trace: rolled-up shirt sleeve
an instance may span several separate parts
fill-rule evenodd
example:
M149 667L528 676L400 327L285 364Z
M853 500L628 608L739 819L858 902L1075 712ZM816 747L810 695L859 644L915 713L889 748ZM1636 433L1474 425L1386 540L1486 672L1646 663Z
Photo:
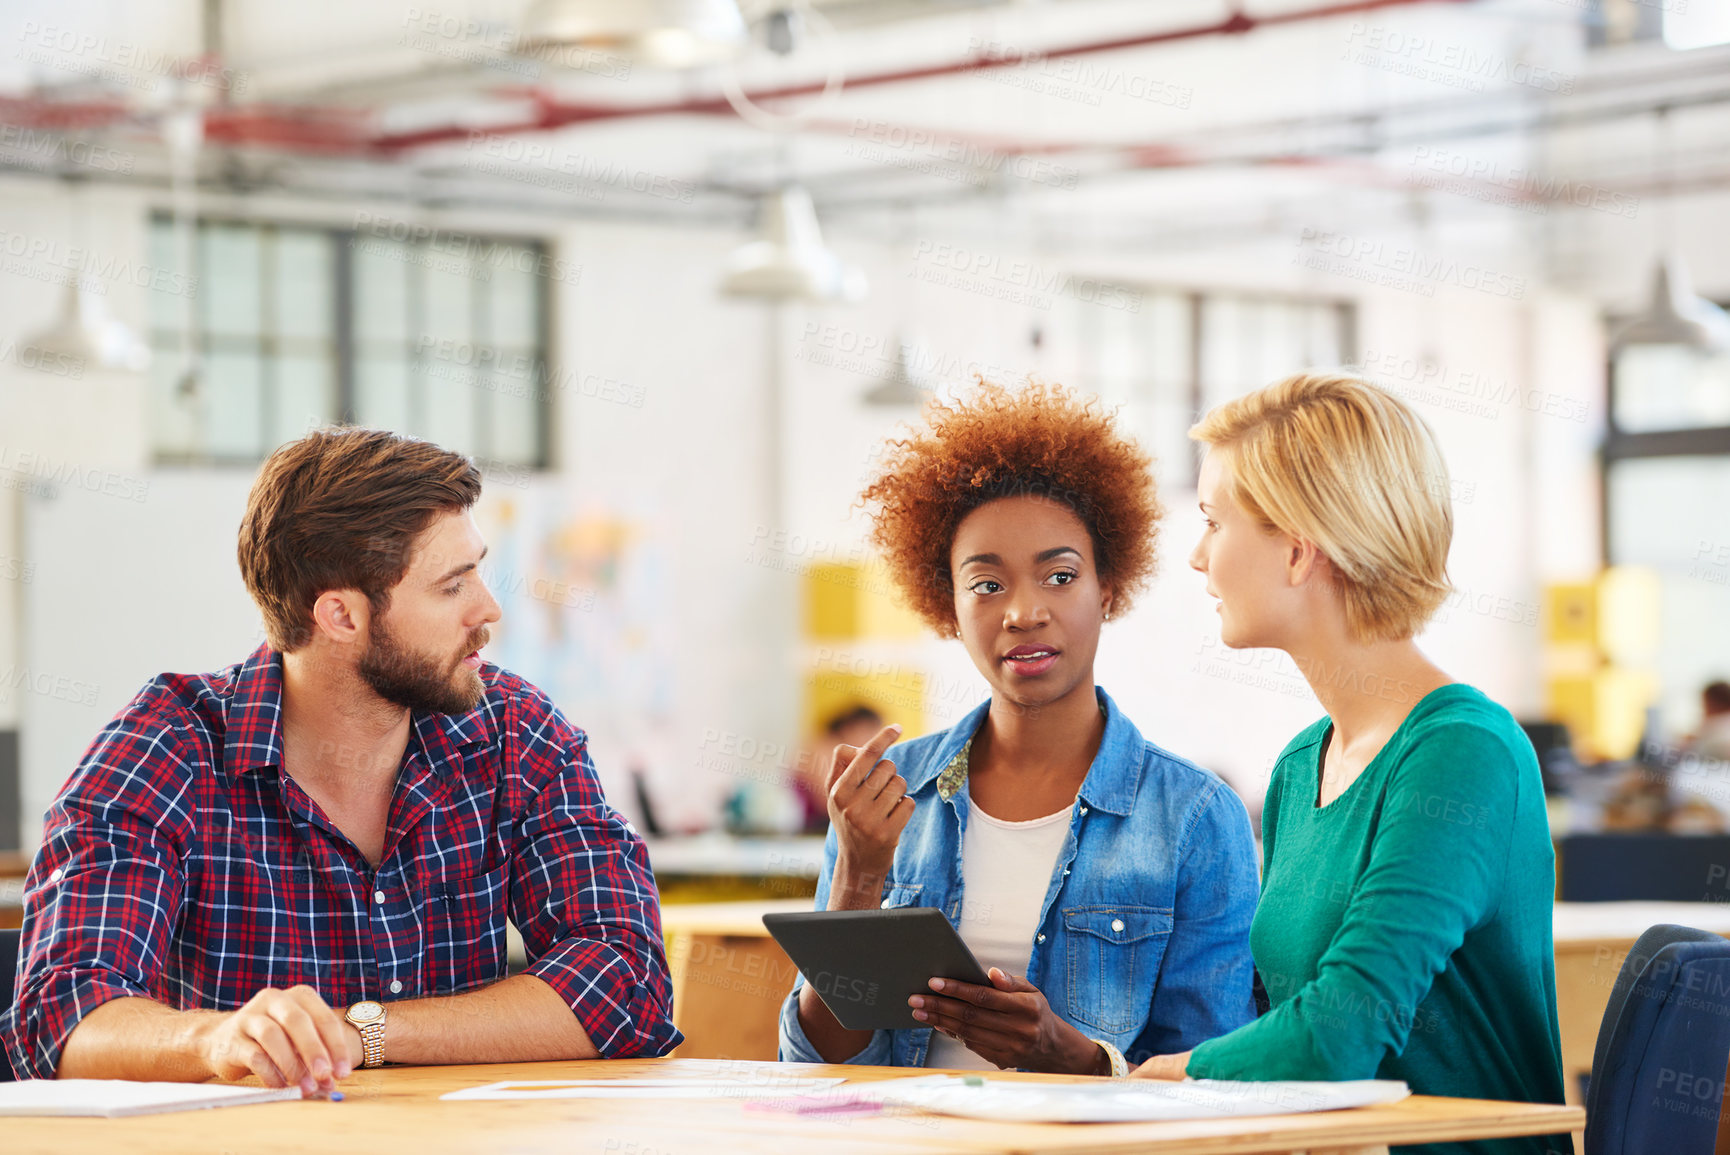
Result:
M67 1038L86 1015L113 998L153 997L152 980L163 973L165 957L186 891L184 853L191 824L185 798L189 773L161 722L123 713L100 734L48 814L41 847L26 878L16 999L0 1022L0 1036L18 1078L55 1078Z
M672 1021L671 980L663 946L657 895L644 842L606 801L587 749L586 736L547 703L544 710L528 709L519 722L523 756L530 765L555 764L521 822L512 872L511 912L531 960L526 972L545 982L563 997L603 1058L665 1055L683 1040Z

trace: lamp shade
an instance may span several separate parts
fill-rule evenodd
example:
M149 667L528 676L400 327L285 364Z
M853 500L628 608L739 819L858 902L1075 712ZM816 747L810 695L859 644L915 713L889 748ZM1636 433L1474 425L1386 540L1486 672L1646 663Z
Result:
M725 58L737 52L746 42L746 26L735 0L535 0L525 15L521 38L525 46L570 45L622 53L658 67L682 68Z
M862 399L866 404L885 407L919 406L929 396L929 387L922 374L914 369L911 360L912 347L904 339L897 342L897 354L888 373L882 381L864 393Z
M1679 258L1662 260L1655 271L1652 300L1644 312L1623 325L1612 336L1612 346L1618 349L1632 345L1678 345L1713 354L1730 353L1730 317L1722 308L1694 294L1685 267Z
M816 301L854 301L864 298L867 284L862 270L847 264L824 246L811 196L800 186L790 185L767 195L763 200L761 238L743 245L728 257L721 288L728 295Z
M60 315L49 326L22 340L22 349L32 357L29 363L47 368L75 363L82 366L138 372L149 367L150 351L124 323L107 315L102 296L75 279L67 284Z

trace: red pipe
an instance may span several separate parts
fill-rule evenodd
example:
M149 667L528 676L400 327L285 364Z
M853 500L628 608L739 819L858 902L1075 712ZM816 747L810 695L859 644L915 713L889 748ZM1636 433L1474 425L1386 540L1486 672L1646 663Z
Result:
M1073 56L1121 50L1214 35L1239 35L1259 27L1331 18L1432 0L1347 0L1329 5L1253 18L1239 11L1217 23L1136 35L1030 53L983 54L953 62L847 78L846 87L857 88L914 81L1022 63L1030 59ZM506 135L550 130L584 122L631 117L686 114L726 114L732 109L723 96L669 103L633 106L558 103L542 99L538 116L520 123L487 127L487 135ZM371 143L376 150L390 152L468 137L475 130L455 125L377 137ZM755 103L822 92L824 82L807 82L746 94ZM1448 3L1462 3L1470 0L1437 0Z
M234 146L263 145L292 151L331 154L395 153L427 145L465 139L476 129L455 124L403 133L371 136L364 125L370 114L363 110L253 105L218 105L205 111L205 136L212 142ZM1020 64L1029 60L1110 52L1214 35L1242 35L1257 28L1333 18L1417 3L1462 3L1470 0L1344 0L1318 7L1254 17L1238 11L1218 22L1032 52L986 53L947 63L849 77L846 86L856 88L909 82ZM560 103L537 91L529 93L539 106L536 115L519 123L487 126L488 136L548 131L580 123L635 117L693 114L729 114L732 108L722 96L640 105ZM117 101L76 103L0 98L0 121L62 131L103 127L135 119L135 112ZM755 103L822 92L822 82L806 82L746 94ZM1032 151L1063 151L1059 146L1029 146Z

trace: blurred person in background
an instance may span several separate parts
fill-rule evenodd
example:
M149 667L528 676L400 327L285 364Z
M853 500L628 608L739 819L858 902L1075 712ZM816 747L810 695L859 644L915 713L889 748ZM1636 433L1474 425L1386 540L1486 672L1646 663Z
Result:
M884 719L877 709L866 703L858 702L830 716L823 727L823 732L800 757L793 783L802 807L804 833L821 834L828 831L827 778L837 747L844 746L856 749L864 746L884 726Z
M990 688L990 697L950 729L892 746L901 729L890 724L861 747L838 745L828 771L829 834L815 903L819 910L939 907L989 973L990 987L935 977L909 1004L923 1028L847 1031L802 979L782 1006L780 1044L782 1060L1121 1075L1139 1058L1188 1047L1248 1021L1254 1011L1247 933L1258 890L1251 829L1242 802L1218 777L1149 743L1093 678L1103 623L1122 616L1154 569L1158 507L1149 457L1097 405L1060 387L1034 384L1017 391L984 384L956 404L932 403L924 427L890 444L883 468L862 495L873 511L873 538L911 607L942 636L959 639Z
M1692 750L1704 758L1720 761L1730 761L1730 682L1716 679L1702 689L1702 721L1690 744Z

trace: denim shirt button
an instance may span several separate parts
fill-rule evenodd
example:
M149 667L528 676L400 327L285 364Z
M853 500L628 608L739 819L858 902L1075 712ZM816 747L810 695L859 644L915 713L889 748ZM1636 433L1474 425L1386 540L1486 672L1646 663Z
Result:
M1089 808L1085 806L1082 806L1079 811L1080 815L1085 816L1089 813Z
M1122 933L1125 926L1124 922L1120 919L1114 919L1111 924L1112 930L1116 933Z
M1036 938L1036 943L1044 943L1046 939L1046 935L1043 933L1039 933Z

